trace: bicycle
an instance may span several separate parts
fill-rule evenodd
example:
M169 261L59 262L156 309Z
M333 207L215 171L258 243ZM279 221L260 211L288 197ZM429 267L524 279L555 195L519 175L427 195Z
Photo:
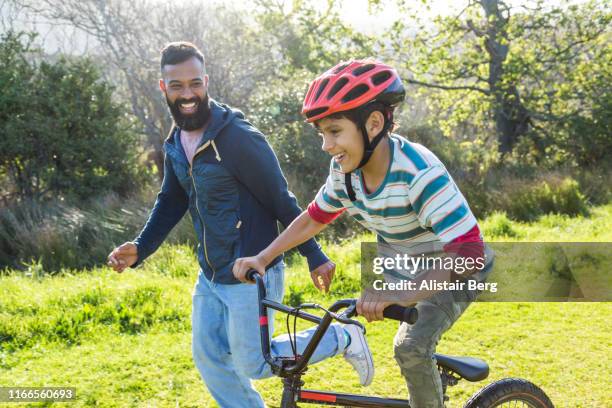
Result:
M276 376L282 378L283 390L280 408L298 408L297 403L329 405L329 406L410 408L408 400L303 389L304 383L301 378L306 372L309 360L332 321L364 327L360 322L351 318L356 316L356 299L345 299L337 301L327 309L317 304L305 303L295 308L267 299L264 283L260 275L256 271L252 270L247 273L247 279L257 283L261 347L264 358ZM492 383L480 390L467 401L463 408L485 408L518 406L532 408L555 408L548 397L537 385L521 378L506 378ZM267 311L268 307L294 317L294 332L297 317L318 325L302 354L298 355L295 351L293 356L271 357ZM435 353L435 357L442 381L445 402L450 399L446 395L447 387L454 386L462 379L472 382L481 381L488 377L489 368L486 362L477 358L449 356ZM391 305L384 310L384 317L413 324L418 320L418 312L416 308ZM326 312L321 317L302 311L305 309L317 309ZM338 314L341 309L345 310Z

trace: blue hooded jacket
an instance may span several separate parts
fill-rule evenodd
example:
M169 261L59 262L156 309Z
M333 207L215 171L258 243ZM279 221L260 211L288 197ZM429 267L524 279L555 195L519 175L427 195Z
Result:
M214 282L226 284L240 283L233 277L232 268L236 258L256 255L278 236L277 219L286 227L302 212L295 198L289 191L275 154L263 135L245 119L243 113L210 99L211 118L190 166L180 141L180 128L174 127L164 144L165 160L162 186L147 222L135 241L138 251L138 265L158 248L171 230L189 209L199 243L197 252L200 266L207 279ZM301 254L307 257L310 271L328 261L315 240L311 239L298 247ZM273 266L283 259L280 255L268 267Z

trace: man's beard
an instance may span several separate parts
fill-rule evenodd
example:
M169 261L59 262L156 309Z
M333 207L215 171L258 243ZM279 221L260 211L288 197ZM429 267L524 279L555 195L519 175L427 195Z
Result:
M210 117L211 111L209 104L209 96L206 94L203 101L200 97L195 97L188 99L179 98L173 103L170 102L166 96L167 103L171 114L177 126L184 130L190 131L200 129L205 125ZM179 106L182 103L190 103L194 101L197 105L197 110L192 114L184 115L186 114L181 113Z

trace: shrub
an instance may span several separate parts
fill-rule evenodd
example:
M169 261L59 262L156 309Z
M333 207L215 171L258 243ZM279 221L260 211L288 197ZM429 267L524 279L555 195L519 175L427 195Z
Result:
M518 235L516 230L512 227L512 222L507 216L505 212L494 212L482 222L483 233L486 238L499 237L515 237Z
M549 175L545 177L533 180L525 179L508 179L503 182L498 190L493 192L491 206L497 210L506 212L513 219L528 221L536 220L542 215L551 213L558 214L564 214L572 216L588 214L587 199L581 191L577 181L568 177L563 178L555 175Z
M0 270L7 267L22 269L28 267L32 270L53 274L63 268L82 269L104 264L108 253L117 245L135 238L145 222L153 200L139 196L125 199L113 194L78 205L71 205L61 201L53 201L42 204L35 201L27 201L15 206L0 208ZM191 221L185 217L169 237L169 242L180 242L194 244L196 240Z
M60 57L57 61L35 63L31 55L36 53L31 47L32 36L10 32L0 37L0 145L0 180L3 185L3 195L13 199L42 201L54 197L88 199L92 196L112 191L124 195L132 191L145 177L143 169L138 166L138 136L124 107L113 100L113 88L102 80L96 64L89 59Z
M581 188L581 190L588 199L591 204L596 205L606 204L612 201L612 183L609 181L612 180L612 162L607 167L603 166L599 166L591 168L583 168L574 176Z

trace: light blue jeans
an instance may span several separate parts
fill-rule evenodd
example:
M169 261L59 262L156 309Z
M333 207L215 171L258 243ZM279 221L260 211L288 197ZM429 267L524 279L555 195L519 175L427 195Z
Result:
M272 376L271 368L265 361L261 352L260 335L256 284L241 284L231 285L212 283L200 272L193 294L192 327L192 348L195 364L211 394L222 408L249 408L266 407L259 393L252 386L250 379L259 379ZM311 358L309 363L315 363L342 352L346 346L344 331L340 325L334 323L326 332ZM268 270L264 278L268 299L281 302L284 291L284 264L281 262ZM293 352L287 335L283 335L271 340L271 356L292 356ZM315 331L315 327L297 334L297 347L299 353L303 352L309 339ZM271 338L273 331L273 310L269 309L268 316Z

